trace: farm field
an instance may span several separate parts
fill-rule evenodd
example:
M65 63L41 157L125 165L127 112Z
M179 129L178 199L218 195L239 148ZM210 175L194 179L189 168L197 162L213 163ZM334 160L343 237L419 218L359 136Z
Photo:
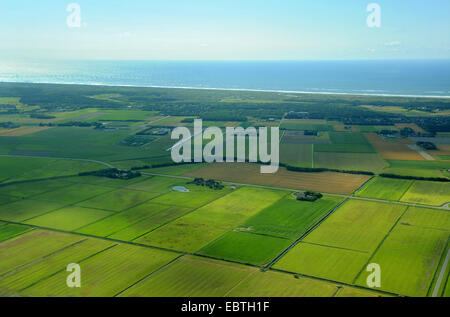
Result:
M440 206L446 203L450 202L450 183L435 182L423 181L415 181L409 189L403 196L401 200L402 201L421 204L428 205Z
M62 208L64 205L56 203L28 199L24 200L20 200L7 204L0 206L0 220L21 222L58 209Z
M159 195L159 193L154 193L124 189L119 189L103 194L101 194L95 197L81 202L76 204L83 207L92 208L100 208L108 210L113 211L119 212L140 204L149 200Z
M20 292L30 286L60 271L64 270L68 263L77 263L111 246L114 243L96 239L85 239L67 248L62 249L47 257L43 258L31 265L22 267L4 276L0 280L0 294L3 293L14 295L20 295Z
M0 242L1 242L14 237L30 230L32 229L28 227L20 225L12 224L0 223Z
M33 230L22 235L17 236L11 239L4 241L0 244L0 255L2 259L0 263L0 276L12 271L27 264L29 264L39 259L63 248L74 244L83 239L78 236L67 235L65 234L40 230Z
M292 242L287 239L244 232L229 232L205 247L201 249L198 253L204 255L216 258L238 261L242 263L246 263L258 265L262 265L267 264L291 244Z
M119 296L144 297L177 297L181 296L192 297L199 297L204 296L213 297L224 296L243 279L258 269L244 266L190 256L184 256L160 271L128 289Z
M310 243L324 245L337 248L349 249L361 252L370 252L374 251L402 214L406 210L406 206L358 200L348 200L345 204L328 218L315 230L308 235L303 241Z
M68 296L72 297L85 296L113 296L119 293L177 257L178 254L135 246L117 244L79 263L83 266L84 286L84 288L68 288L65 282L67 274L63 271L44 279L22 291L21 294L28 296L50 296L55 297Z
M387 200L391 200L398 201L405 193L410 187L413 183L413 180L394 179L390 178L378 177L374 178L355 195L363 197L377 198Z
M379 172L384 169L387 165L383 159L381 158L379 154L371 153L346 153L324 152L314 152L314 167L319 168L327 168L343 170L351 170L362 171Z
M294 240L298 238L342 201L343 199L327 196L315 202L298 201L290 195L281 199L269 207L263 210L248 220L236 229L240 231L272 236Z
M57 159L17 157L14 157L0 156L0 182L5 183L54 177L69 176L78 174L80 172L86 172L100 169L104 167L100 164L92 162ZM43 156L46 153L41 153L40 156Z
M314 147L316 152L332 152L355 153L376 153L375 150L362 133L350 132L330 132L330 138L331 144L318 144Z
M260 166L256 164L240 163L215 163L192 172L186 173L185 176L194 177L212 178L231 182L244 183L276 187L282 187L297 190L313 190L327 193L344 194L350 194L370 178L365 175L357 175L331 172L311 173L291 172L281 167L276 174L260 174L259 170Z
M428 294L430 285L435 271L442 253L448 240L449 235L448 231L437 230L399 224L394 229L376 252L371 261L379 264L383 268L383 280L381 288L385 290L400 294L404 294L410 296L425 296ZM357 280L357 284L362 285L365 283L366 276L361 275Z
M372 133L364 134L376 150L384 159L391 160L402 160L423 161L426 159L416 151L412 150L406 145L401 143L395 142L389 142L382 139L379 135Z
M298 144L286 143L282 142L280 146L280 162L288 164L292 166L307 167L313 167L314 163L313 162L313 144Z
M85 225L103 218L107 217L112 214L111 212L100 210L76 207L77 206L69 206L28 220L23 223L39 226L58 229L70 231L71 230L75 230Z
M301 242L293 248L273 266L273 268L285 271L331 280L348 283L352 283L353 279L357 277L358 273L370 257L368 253L341 248L337 248L324 245L319 245Z
M274 203L285 195L285 192L255 188L245 187L237 190L210 203L180 218L175 221L136 240L135 242L182 251L193 252L203 247L213 240L219 237L224 233L236 227L263 209Z

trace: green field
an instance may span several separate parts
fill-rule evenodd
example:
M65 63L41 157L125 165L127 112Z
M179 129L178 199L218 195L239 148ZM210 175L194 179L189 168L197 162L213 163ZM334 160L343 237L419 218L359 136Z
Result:
M439 210L427 208L413 207L409 207L406 213L401 219L401 223L407 225L414 226L418 226L426 228L446 230L449 231L450 229L450 212L445 210Z
M421 181L415 181L414 183L404 195L401 200L402 201L427 205L440 206L449 202L450 202L450 183L435 182Z
M329 168L334 169L345 170L368 171L376 173L381 171L387 165L383 159L378 154L372 153L348 153L326 152L314 152L314 167L319 168Z
M317 152L332 152L355 153L376 153L375 149L372 146L362 133L348 132L330 132L330 136L331 144L316 144L313 149Z
M21 234L30 230L32 228L30 228L26 226L13 224L8 224L0 223L0 242L4 241L11 238Z
M307 236L303 241L332 247L348 249L361 252L369 252L375 250L379 244L390 230L405 210L406 206L383 203L373 202L358 200L349 200L327 219L316 229Z
M0 208L0 220L15 221L19 222L21 221L25 221L29 219L61 208L63 205L57 203L41 201L31 200L20 200L9 204L1 205Z
M120 296L143 297L177 297L181 296L190 297L199 297L204 296L213 297L224 296L243 279L257 270L254 268L189 256L184 256L160 271L130 288Z
M102 220L86 226L77 231L81 233L94 235L99 236L108 236L120 231L126 228L142 221L170 207L151 203L146 203L119 213L114 214L107 218Z
M430 161L417 161L409 160L411 161L395 160L387 160L389 166L382 173L388 173L400 175L405 176L430 177L444 177L444 170L450 168L450 162Z
M374 198L397 201L402 197L412 184L414 182L411 180L395 179L390 178L376 177L371 180L364 188L357 192L356 196Z
M131 190L127 189L119 189L112 192L107 193L82 202L78 203L79 206L90 208L96 208L114 211L118 212L132 207L143 203L159 195L159 193L152 193L140 191Z
M200 250L199 253L200 254L217 258L238 261L242 263L246 263L258 265L262 265L267 264L291 244L291 240L274 237L244 232L229 232L209 245Z
M381 289L410 296L426 296L429 290L430 284L442 253L445 248L449 235L448 231L445 231L400 225L395 228L370 261L380 265L382 272L382 280ZM357 283L364 286L368 273L364 272L359 276Z
M104 166L98 163L82 161L54 159L18 157L0 157L0 182L13 182L36 179L56 177L76 175L80 172L85 172L92 171L104 168ZM34 153L40 156L52 156L51 153ZM28 155L33 156L32 151Z
M231 297L329 297L333 295L336 290L336 286L332 284L312 279L304 278L295 278L291 275L267 271L265 272L255 272L250 275L229 292L226 296Z
M44 193L39 195L33 196L33 199L47 201L55 202L65 204L74 204L105 193L113 190L108 187L104 187L85 184L77 184L68 186L61 189L57 189L53 191Z
M274 265L274 268L286 271L337 281L348 283L352 283L353 280L369 258L370 254L363 252L346 249L306 243L299 243Z
M157 213L150 212L151 215L142 220L131 225L125 228L110 235L109 237L115 239L127 241L131 241L136 239L158 228L159 227L169 223L177 218L181 217L188 213L191 209L175 206L171 206L152 204L148 203L151 211L155 206L158 211ZM146 204L138 206L141 207L145 207Z
M0 256L2 260L0 263L0 276L23 266L31 263L51 254L56 251L69 246L83 239L78 236L67 235L65 234L40 230L35 230L5 241L0 244Z
M53 254L38 261L34 264L30 266L25 266L0 279L0 288L4 292L9 293L13 295L47 277L60 271L65 271L67 264L72 263L77 263L111 246L114 243L96 239L85 239L76 244L72 245L71 247L60 250Z
M313 167L313 144L298 144L284 143L284 142L280 144L280 161L287 164L292 166L305 167L309 167L309 168Z
M285 192L261 189L248 187L244 187L233 192L208 204L185 216L135 241L137 242L183 251L193 252L201 248L224 233L236 227L261 210L269 206L284 196Z
M79 262L83 269L83 286L80 288L69 288L66 284L67 272L63 271L44 279L20 292L26 296L50 296L55 297L68 296L72 297L87 296L113 296L118 294L167 263L176 258L177 254L152 249L126 245L115 245L108 249L84 260Z
M196 208L206 204L228 193L230 190L229 188L218 190L209 189L208 187L204 187L190 184L189 185L186 184L183 186L189 190L189 192L184 192L172 191L164 195L162 195L152 200L152 202L163 204L168 204L183 207L187 207Z
M53 228L57 229L66 230L75 230L83 226L109 216L113 213L111 212L100 210L92 209L73 206L69 206L25 221L25 223L43 227Z
M240 226L238 229L244 231L294 240L301 236L305 231L311 227L327 213L336 206L342 199L327 196L314 202L297 201L291 194L283 198L269 207L263 210Z

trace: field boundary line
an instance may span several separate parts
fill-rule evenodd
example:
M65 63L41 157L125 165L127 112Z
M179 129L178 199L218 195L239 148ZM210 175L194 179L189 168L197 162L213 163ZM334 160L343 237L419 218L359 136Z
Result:
M346 198L325 215L309 228L296 240L287 248L274 258L269 264L264 267L270 270L275 263L276 263L286 254L299 243L315 229L321 224L328 218L343 205L347 202L349 198Z
M57 254L62 251L69 249L75 246L83 243L88 240L87 238L75 242L75 243L70 244L65 246L60 249L56 250L37 259L18 266L4 273L0 274L0 280L4 279L5 277L10 276L12 272L26 268L30 266L38 263L41 261L51 257Z
M237 283L225 293L222 297L227 297L227 295L240 285L249 278L249 277L258 272L256 269L254 272L251 272L245 277Z
M303 273L298 273L274 268L270 268L271 271L287 274L291 275L292 276L297 276L305 278L314 280L321 281L333 284L337 286L339 285L354 288L360 289L377 293L399 297L403 295L383 290L378 289L374 289L358 285L351 284L344 282L336 281L320 277L302 274Z
M19 292L21 292L47 279L52 277L61 272L65 271L65 268L58 270L55 272L50 274L50 275L40 278L38 281L34 282L27 286L19 290ZM97 255L114 247L118 245L119 244L114 244L112 245L107 247L99 251L92 253L94 254L89 255L78 262L81 263Z
M402 202L401 200L406 194L409 190L415 183L418 180L411 180L411 181L408 187L407 188L398 199L397 201Z
M165 269L173 263L177 261L179 259L185 255L179 255L167 263L156 269L147 275L135 282L130 285L116 294L111 297L117 297L129 289L143 282L154 275Z
M353 191L354 192L350 195L353 197L357 197L355 195L358 193L364 188L373 180L375 179L375 176L372 176L359 187Z
M78 228L74 229L74 231L77 231L82 229L86 227L97 223L106 219L123 213L133 208L137 207L146 203L153 199L161 196L165 194L166 193L163 193L147 200L141 203L139 203L124 210L120 211L115 211L104 209L93 208L89 207L77 206L75 207L79 207L87 209L94 209L111 212L112 214L100 219L82 226ZM108 235L107 237L119 231L128 227L130 226L125 227L121 229ZM139 221L129 225L131 226L139 222L141 221ZM105 194L113 192L114 190L113 191L105 193ZM97 196L95 197L91 197L94 198L99 197Z
M435 285L434 289L432 293L432 297L437 297L440 289L441 287L442 279L443 279L447 269L448 263L450 259L450 248L448 248L448 241L445 249L444 247L444 253L446 248L448 249L445 258L444 262ZM439 268L439 264L438 262L438 266ZM445 287L444 285L444 289L445 291ZM436 270L436 272L435 275L437 272Z
M305 241L302 241L298 243L300 243L307 244L324 247L328 248L337 249L343 250L350 251L358 253L367 254L370 252L366 251L365 251L353 249L341 247L328 245L317 243Z
M105 166L109 168L114 168L114 166L108 163L96 160L87 159L77 158L72 158L54 157L40 156L18 155L2 154L4 155L0 155L0 157L17 157L32 158L51 159L64 160L81 161L95 163Z
M18 237L22 235L30 232L36 229L34 228L28 228L30 229L21 233L7 238L1 241L0 240L0 244L5 242L11 239ZM5 224L0 226L0 227L5 226L11 223L5 223ZM26 224L25 226L27 226ZM1 276L0 278L1 280Z
M80 207L82 206L77 206L77 204L95 198L104 194L110 193L114 191L115 190L111 190L91 197L71 204L64 204L59 208L40 214L24 220L22 221L28 221L51 213L68 207ZM39 200L39 201L59 204L58 202L47 200ZM114 211L100 209L99 210L112 212ZM67 187L76 186L75 184L67 186ZM56 190L51 190L53 191L48 191L51 192ZM65 187L62 188L66 188L66 185Z
M331 296L332 297L336 297L343 288L344 287L339 285L335 287L337 288L336 289Z
M91 238L94 238L114 242L120 244L127 244L142 247L150 248L174 253L183 254L187 254L192 255L192 253L186 252L170 249L149 245L133 242L115 239L104 237L87 234L59 229L29 224L22 223L18 222L8 221L2 220L2 221L13 224L19 224L31 227L37 229L58 232Z
M409 208L410 207L406 207L401 214L394 223L390 229L374 250L366 262L361 269L357 274L351 283L355 284L357 282L356 281L365 269L377 252L388 237L403 217Z

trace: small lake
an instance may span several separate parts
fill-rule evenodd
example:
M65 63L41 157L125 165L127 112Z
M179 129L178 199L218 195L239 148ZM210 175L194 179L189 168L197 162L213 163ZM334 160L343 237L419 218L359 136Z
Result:
M189 189L185 188L187 187L181 186L175 186L172 188L174 191L183 192L190 192Z

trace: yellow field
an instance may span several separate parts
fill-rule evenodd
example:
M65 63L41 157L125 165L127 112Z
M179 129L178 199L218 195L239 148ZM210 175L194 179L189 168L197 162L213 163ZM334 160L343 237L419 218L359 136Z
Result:
M20 127L18 128L1 131L0 132L0 136L22 136L31 134L37 132L41 131L52 128L50 127L27 127L23 126L25 127Z
M374 133L366 133L365 135L368 140L374 146L377 151L384 159L397 160L417 160L422 161L426 159L416 151L412 150L405 144L398 142L389 142L385 141L378 135Z
M292 172L280 167L279 171L275 174L260 174L260 165L245 163L214 163L185 174L185 176L206 178L207 179L211 178L224 181L279 187L298 190L311 190L329 193L344 194L350 194L370 178L365 175L359 175L329 172L317 173L312 173Z

